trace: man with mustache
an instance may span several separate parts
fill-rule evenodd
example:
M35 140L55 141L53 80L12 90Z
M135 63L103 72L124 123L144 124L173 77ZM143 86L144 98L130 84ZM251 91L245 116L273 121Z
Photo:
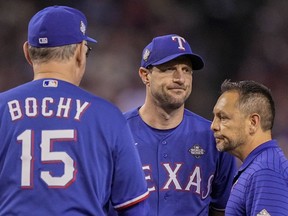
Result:
M272 130L275 113L275 109L274 102L269 89L265 86L254 81L249 81L231 82L227 79L221 86L221 94L214 108L214 118L211 127L216 138L217 148L220 152L226 151L239 158L243 163L234 179L234 185L224 214L234 216L251 215L255 215L259 216L264 215L269 216L288 215L288 162L283 152L278 145L277 141L272 139Z

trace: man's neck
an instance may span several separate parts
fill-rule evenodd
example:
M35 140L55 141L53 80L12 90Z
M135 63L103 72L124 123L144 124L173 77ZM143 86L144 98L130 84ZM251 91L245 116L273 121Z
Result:
M183 120L184 106L184 105L177 109L172 110L168 111L161 108L161 107L149 105L146 103L139 109L139 113L143 121L150 126L157 129L169 129L177 127L181 122Z
M48 78L52 78L66 81L67 82L71 83L78 86L80 82L77 79L75 76L73 69L70 65L71 64L63 64L56 62L57 63L51 62L47 64L45 64L33 65L34 73L34 80Z

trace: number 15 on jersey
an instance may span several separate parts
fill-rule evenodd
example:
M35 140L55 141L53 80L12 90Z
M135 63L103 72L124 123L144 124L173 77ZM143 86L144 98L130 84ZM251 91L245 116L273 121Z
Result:
M40 149L41 147L40 155L41 163L58 164L61 162L64 164L64 168L62 176L52 176L51 171L40 171L40 177L49 187L54 188L65 188L74 182L76 175L75 161L64 151L53 151L53 145L55 141L67 146L67 141L76 141L76 131L71 129L65 130L45 130L41 131L41 138ZM21 188L32 188L33 186L34 173L35 173L33 169L34 165L34 150L36 143L34 143L35 137L33 130L26 130L20 134L16 139L22 144L21 163Z

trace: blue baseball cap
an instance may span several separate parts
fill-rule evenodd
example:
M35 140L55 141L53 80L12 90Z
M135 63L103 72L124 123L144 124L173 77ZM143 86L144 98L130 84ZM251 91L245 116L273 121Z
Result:
M199 55L193 53L187 41L182 37L178 35L174 34L169 34L171 35L166 35L153 38L152 42L147 45L144 49L142 55L141 66L146 68L149 66L154 66L162 64L174 59L180 56L185 55L189 56L191 60L193 70L199 70L204 67L204 63L202 59Z
M32 46L41 48L46 47L54 47L72 44L80 43L84 40L95 43L97 42L95 39L91 38L86 35L87 23L86 17L83 13L76 9L66 6L56 6L47 7L35 14L31 19L28 26L28 44Z

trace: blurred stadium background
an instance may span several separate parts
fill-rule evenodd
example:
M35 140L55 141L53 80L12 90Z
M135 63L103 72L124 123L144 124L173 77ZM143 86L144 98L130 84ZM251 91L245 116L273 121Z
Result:
M255 0L251 1L227 0L133 0L15 0L0 2L0 55L0 92L29 81L33 78L32 69L26 62L22 52L22 45L26 41L28 21L35 12L49 5L65 5L77 8L86 14L88 21L88 34L97 39L98 44L92 45L93 49L88 61L87 72L80 86L95 94L105 98L118 106L123 112L143 103L145 94L143 85L138 76L138 69L140 62L142 50L155 36L173 33L181 35L190 43L193 51L201 55L205 62L205 68L201 71L194 73L193 92L187 104L187 108L211 120L212 116L212 109L216 101L221 83L226 79L236 80L251 79L261 82L271 88L276 104L276 116L273 134L288 156L288 29L288 0Z

